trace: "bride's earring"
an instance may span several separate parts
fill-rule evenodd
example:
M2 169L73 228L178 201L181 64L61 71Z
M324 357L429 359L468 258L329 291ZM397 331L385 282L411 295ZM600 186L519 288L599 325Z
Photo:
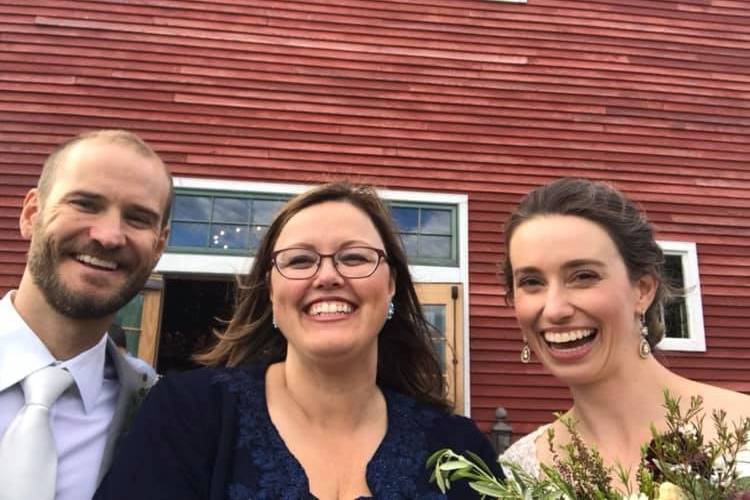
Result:
M641 313L640 318L641 325L640 329L640 333L639 354L640 358L644 359L648 358L651 354L652 350L648 340L649 331L644 313Z
M520 358L522 363L527 364L530 362L531 358L531 350L528 343L527 338L526 340L525 336L523 340L524 344L521 351Z

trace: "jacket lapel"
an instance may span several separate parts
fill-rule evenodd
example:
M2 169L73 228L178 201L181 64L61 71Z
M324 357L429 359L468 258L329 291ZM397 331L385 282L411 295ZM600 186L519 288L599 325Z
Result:
M114 414L110 424L107 439L97 481L98 485L108 470L113 458L117 443L130 412L130 407L134 400L135 393L142 388L147 388L154 384L155 378L154 373L143 373L130 364L126 358L116 347L109 338L107 344L107 355L114 365L118 378L120 386Z

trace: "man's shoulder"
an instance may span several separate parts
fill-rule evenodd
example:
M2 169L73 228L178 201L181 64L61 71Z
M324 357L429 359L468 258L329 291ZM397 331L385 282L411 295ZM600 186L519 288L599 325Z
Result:
M139 376L148 385L152 385L157 379L157 374L153 367L145 361L139 358L125 354L124 360Z

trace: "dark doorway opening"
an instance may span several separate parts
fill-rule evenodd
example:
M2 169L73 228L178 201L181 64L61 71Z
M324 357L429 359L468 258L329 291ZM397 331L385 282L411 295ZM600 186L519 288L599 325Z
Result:
M165 284L162 323L157 362L157 371L161 374L191 369L201 366L192 361L192 355L209 347L215 340L213 333L214 328L223 328L223 322L230 318L234 302L235 282L231 277L220 280L202 279L191 277L186 279L178 278L165 278Z

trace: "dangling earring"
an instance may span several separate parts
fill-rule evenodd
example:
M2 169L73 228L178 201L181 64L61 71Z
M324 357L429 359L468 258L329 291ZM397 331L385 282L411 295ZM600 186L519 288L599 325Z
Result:
M274 329L278 329L278 326L275 319L275 317L272 313L272 325Z
M522 363L527 364L530 362L531 358L531 350L528 343L527 338L526 340L525 336L523 340L524 344L521 350L520 359Z
M649 332L646 320L645 314L641 312L640 319L641 324L640 331L639 354L640 358L644 359L648 358L651 353L651 347L648 341Z
M389 320L393 318L395 311L395 307L392 301L390 301L388 305L388 307L386 315L386 320Z

